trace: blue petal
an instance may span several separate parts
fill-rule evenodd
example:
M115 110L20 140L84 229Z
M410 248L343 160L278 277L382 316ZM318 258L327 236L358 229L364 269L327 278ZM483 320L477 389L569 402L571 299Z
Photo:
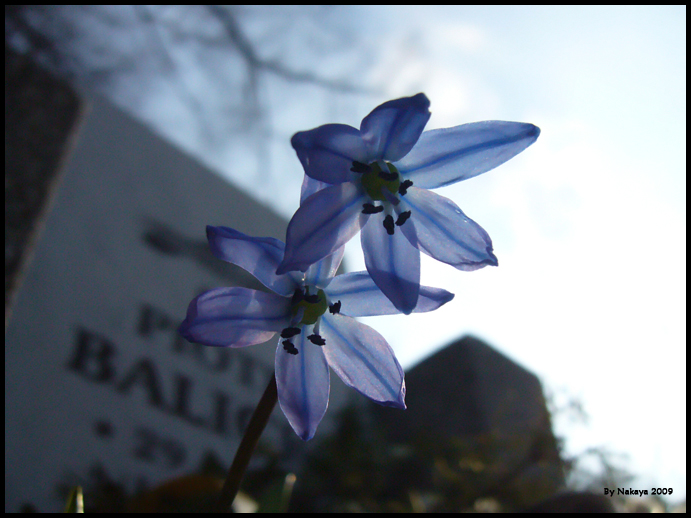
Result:
M312 130L297 133L291 138L291 143L307 175L314 179L331 184L337 184L350 181L354 178L355 173L350 171L353 161L368 163L370 159L368 148L362 138L359 130L350 126L339 124L327 124Z
M497 266L498 262L493 252L491 239L484 229L465 215L454 202L427 190L410 187L401 204L410 208L412 214L409 220L400 227L407 237L417 240L419 249L437 260L451 265L460 270L471 271L490 265Z
M193 299L189 305L186 318L179 327L179 333L189 341L206 345L240 347L265 342L276 332L288 326L290 322L291 310L290 299L273 294L236 287L214 289L206 292Z
M342 261L344 253L344 247L340 247L337 251L309 267L305 275L305 285L312 286L321 289L327 287L335 275Z
M410 245L416 241L400 231L407 223L401 227L396 227L393 235L389 235L383 226L383 217L371 217L362 230L361 235L361 242L367 269L372 279L384 294L401 313L410 314L418 303L420 272L420 255L418 249ZM412 233L414 237L414 230L411 226Z
M380 290L367 272L354 272L336 276L325 291L330 303L341 301L340 314L356 317L399 314L400 312ZM445 290L421 285L417 305L413 311L415 313L428 312L436 309L453 299L455 295Z
M291 296L295 289L301 285L296 274L286 275L276 275L276 269L283 259L285 246L281 241L273 238L257 238L248 236L231 228L207 226L207 236L211 251L215 257L236 265L242 268L254 276L263 284L274 292L284 296Z
M320 332L325 339L324 352L329 365L344 383L379 404L405 409L405 387L403 370L397 360L393 351L384 338L373 329L347 316L325 314L321 319Z
M275 373L277 385L279 403L283 412L297 435L306 441L312 438L327 409L330 389L329 371L322 347L315 345L306 339L307 332L304 327L303 332L291 339L298 352L295 356L285 351L280 339L277 349L275 360Z
M323 189L330 186L331 184L313 179L306 175L304 175L303 182L301 189L300 205L302 205L308 197Z
M415 186L430 189L447 185L479 175L492 169L511 159L536 141L540 133L539 128L531 124L501 121L483 121L450 128L434 130L423 133L415 146L409 154L395 164L404 177L414 182Z
M407 97L386 102L376 108L362 121L360 129L362 137L369 147L373 159L384 159L390 161L395 161L399 160L409 153L418 140L431 115L429 110L430 102L424 94L420 93L412 97Z
M288 226L285 256L277 271L278 275L293 270L306 271L312 264L332 254L354 236L360 228L362 207L364 199L364 193L359 187L351 183L343 183L322 190L307 199L294 214Z

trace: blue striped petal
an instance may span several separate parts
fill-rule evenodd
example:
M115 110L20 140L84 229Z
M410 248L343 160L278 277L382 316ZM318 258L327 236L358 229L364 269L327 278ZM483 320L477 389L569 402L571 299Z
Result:
M290 299L273 294L237 287L212 289L193 299L189 305L186 318L179 327L179 333L189 341L206 345L225 347L242 347L264 342L277 332L289 325L291 314Z
M325 314L321 320L321 334L325 338L324 353L329 365L345 384L353 388L370 399L382 405L405 409L405 387L403 370L396 358L394 352L384 338L373 329L347 316Z
M444 186L482 174L502 164L517 155L537 140L541 130L532 124L526 123L499 121L484 121L447 128L434 130L423 133L412 150L403 158L395 164L405 179L412 180L415 186L430 189Z
M285 256L277 271L279 275L289 271L298 270L304 272L314 263L334 253L355 235L360 228L362 207L364 196L362 189L354 184L345 183L323 189L305 200L293 216L288 225Z
M420 272L420 251L415 247L414 230L412 226L408 229L413 238L403 234L400 229L406 227L408 223L400 227L396 227L393 235L389 235L383 226L383 213L372 216L361 231L361 243L368 273L379 288L401 313L410 314L418 303Z
M320 289L327 287L335 276L340 265L344 254L344 247L340 247L337 251L314 264L310 266L305 274L305 284Z
M269 238L257 238L246 235L231 228L207 226L207 236L211 251L215 257L238 266L254 276L263 284L274 292L284 296L291 296L296 288L301 286L301 280L298 275L276 275L276 269L283 258L285 246L279 239Z
M362 121L360 130L363 138L369 147L371 156L375 159L384 159L392 162L399 160L409 153L418 140L431 115L429 109L430 101L423 93L410 97L402 98L386 102L376 108L367 116Z
M296 434L306 441L312 438L327 409L329 397L330 384L328 367L322 347L315 345L305 338L306 333L303 327L303 332L292 339L293 344L298 351L296 355L290 354L284 350L281 339L278 344L275 359L275 371L278 393L278 399L282 410Z
M350 169L354 160L365 163L370 162L369 150L361 135L360 131L353 127L341 124L327 124L312 130L297 133L291 138L291 143L307 175L314 179L331 184L337 184L350 181L356 176Z
M449 199L427 190L410 187L402 203L412 214L409 220L400 228L407 237L417 240L419 249L437 260L451 265L460 270L471 271L490 265L497 266L498 262L493 252L491 239L485 230L469 218Z
M336 276L325 290L330 302L341 302L340 314L355 317L359 317L400 314L401 313L385 295L380 290L367 272L353 272ZM440 307L454 298L454 294L445 290L421 285L417 304L412 313L430 312Z

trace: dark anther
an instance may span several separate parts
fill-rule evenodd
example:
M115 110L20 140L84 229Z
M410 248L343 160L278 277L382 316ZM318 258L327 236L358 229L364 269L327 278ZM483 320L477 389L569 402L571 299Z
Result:
M283 338L291 338L301 332L300 328L294 327L291 327L283 329L280 336Z
M402 226L408 219L411 215L411 211L407 211L400 213L395 223L398 226Z
M335 303L329 305L329 312L332 314L336 314L340 313L341 304L340 300Z
M394 181L398 179L398 173L396 172L390 172L380 171L378 174L379 177L386 181Z
M318 294L314 294L312 295L306 295L304 296L304 300L309 303L316 303L320 301L319 296Z
M290 354L294 355L298 355L298 351L293 344L288 340L286 340L282 342L284 350Z
M391 215L387 215L384 220L383 225L389 235L394 235L394 221L392 216Z
M353 165L350 170L356 173L367 173L371 171L371 167L368 165L357 161L353 161Z
M304 297L304 294L301 289L296 289L294 293L291 301L292 305L295 305L302 301Z
M381 206L376 206L372 204L368 203L364 203L362 213L365 214L373 214L381 212L384 210L384 207L380 205Z
M407 179L402 182L399 186L398 192L400 195L404 195L407 193L407 189L413 185L412 181Z
M323 346L326 342L324 338L317 334L313 334L307 337L310 341L316 345Z

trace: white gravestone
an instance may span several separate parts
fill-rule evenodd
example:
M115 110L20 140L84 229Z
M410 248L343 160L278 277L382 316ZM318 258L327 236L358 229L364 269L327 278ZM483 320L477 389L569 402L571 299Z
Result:
M5 509L12 512L29 503L40 511L61 511L64 502L60 487L88 482L92 473L103 473L132 492L199 469L203 460L211 453L228 467L239 443L242 431L272 375L276 341L241 349L210 348L186 342L175 333L190 300L206 288L235 285L260 286L244 272L212 257L206 244L205 225L225 225L251 235L284 238L287 221L232 186L104 100L95 100L82 128L18 295L6 333L5 388ZM278 453L298 463L300 455L308 445L298 439L277 406L263 437ZM327 433L329 416L351 397L332 375L331 406L318 433Z

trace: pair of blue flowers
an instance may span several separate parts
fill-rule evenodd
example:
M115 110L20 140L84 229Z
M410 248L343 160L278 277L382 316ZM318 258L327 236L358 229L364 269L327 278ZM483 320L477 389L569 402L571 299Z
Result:
M190 341L213 346L242 347L264 342L280 332L275 361L275 372L280 406L296 433L304 440L310 440L327 409L329 396L329 366L348 385L379 404L405 409L404 373L387 341L375 331L352 317L431 311L451 300L454 295L442 289L420 286L420 251L466 272L497 263L488 234L450 200L427 190L461 181L491 170L524 150L539 137L539 127L526 123L486 121L422 133L430 115L428 97L422 94L383 103L362 120L360 129L334 123L294 135L291 142L305 170L300 206L288 225L286 244L272 238L255 238L226 227L206 227L212 254L250 272L272 293L236 287L213 289L192 300L179 332ZM360 230L367 271L336 276L345 244Z

